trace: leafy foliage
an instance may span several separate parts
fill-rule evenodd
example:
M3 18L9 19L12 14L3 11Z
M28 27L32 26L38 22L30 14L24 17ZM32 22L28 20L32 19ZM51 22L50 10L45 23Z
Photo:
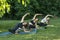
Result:
M30 6L31 5L35 13L38 12L38 13L49 14L55 15L59 15L60 11L59 12L60 8L60 0L31 0Z
M6 18L4 19L9 19L7 18L12 19L20 19L22 16L23 15L28 12L32 14L33 15L37 13L41 13L46 15L47 14L51 14L55 16L60 16L60 10L59 12L60 8L60 0L7 0L4 2L3 3L5 3L5 7L6 7L4 11L3 9L5 8L1 9L3 10L3 13L1 13L2 11L0 13L0 15L5 13L4 17L3 15L3 19ZM0 10L2 7L0 5ZM7 4L8 6L7 8L6 6ZM4 4L0 4L2 5ZM7 10L7 11L6 12L6 10ZM10 12L9 13L9 11L10 11ZM1 15L1 17L2 17L2 16Z
M9 13L10 9L10 5L5 1L7 0L0 0L0 17L2 17L6 12Z

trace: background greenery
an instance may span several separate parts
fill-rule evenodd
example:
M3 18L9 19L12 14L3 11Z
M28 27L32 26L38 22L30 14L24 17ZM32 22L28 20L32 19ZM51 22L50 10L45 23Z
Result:
M54 17L54 19L52 19L50 24L53 24L55 26L51 27L46 28L48 29L37 30L37 33L35 34L28 34L20 35L22 34L15 35L15 34L4 36L0 36L0 40L60 40L60 18L57 18L60 17L60 0L0 0L0 33L3 32L7 32L9 28L11 28L15 26L15 24L17 24L20 20L23 15L28 12L32 14L28 17L25 18L28 19L29 19L29 20L24 20L28 22L30 21L30 19L31 18L32 18L34 14L39 13L44 14L42 15L51 14L55 16L59 16L57 17Z
M21 19L22 15L23 15L28 12L32 14L30 15L33 15L37 13L40 13L46 15L47 14L51 14L55 16L60 16L60 0L0 0L0 19Z

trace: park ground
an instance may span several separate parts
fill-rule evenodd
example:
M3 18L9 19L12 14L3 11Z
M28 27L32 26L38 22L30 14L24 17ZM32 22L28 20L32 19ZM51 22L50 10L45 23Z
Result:
M37 30L37 33L35 34L22 34L24 35L20 34L15 35L15 34L4 36L0 36L0 40L60 40L60 18L53 18L55 19L51 19L50 25L55 25L52 27L49 26L47 29L41 29ZM19 20L0 20L0 32L1 30L0 34L2 32L7 32L9 28L13 27L15 24L19 22ZM25 21L30 21L28 20L27 20Z

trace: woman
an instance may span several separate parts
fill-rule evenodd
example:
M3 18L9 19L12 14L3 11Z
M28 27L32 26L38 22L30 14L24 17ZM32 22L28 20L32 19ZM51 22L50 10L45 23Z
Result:
M50 17L54 17L53 16L48 14L49 15L47 15L42 19L40 23L37 23L37 25L45 27L45 29L48 27L46 27L49 23Z
M24 18L28 15L30 14L28 13L24 15L21 20L20 23L17 24L13 29L9 29L9 33L10 32L14 34L18 34L19 30L22 30L23 28L24 32L29 32L25 30L27 29L26 28L28 23L24 21Z
M31 32L32 29L36 29L37 28L38 30L37 21L38 23L38 18L36 18L36 16L41 15L43 14L35 14L33 18L29 23L29 26L28 26Z

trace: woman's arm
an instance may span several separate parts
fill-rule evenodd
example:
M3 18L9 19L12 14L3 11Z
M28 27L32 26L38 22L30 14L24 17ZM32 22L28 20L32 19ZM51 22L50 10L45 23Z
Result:
M21 22L24 22L24 18L31 13L28 13L26 14L22 17Z
M53 15L49 15L49 14L44 17L47 18L49 16L53 17Z
M46 24L49 24L48 20L47 22L46 20Z
M33 20L37 17L35 16L41 15L43 14L35 14L32 20Z
M24 33L25 32L29 32L31 31L27 31L25 27L23 26Z
M39 30L38 24L37 26L37 22L35 25L37 30L38 28Z

